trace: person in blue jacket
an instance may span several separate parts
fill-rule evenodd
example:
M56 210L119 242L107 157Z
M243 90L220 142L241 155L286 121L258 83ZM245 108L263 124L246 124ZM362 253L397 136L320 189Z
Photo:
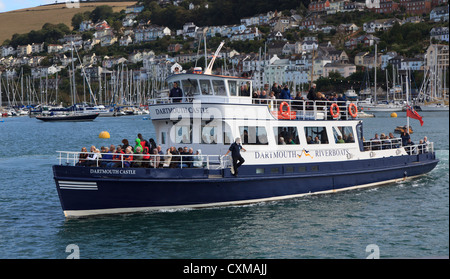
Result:
M291 99L290 90L289 90L287 85L285 85L283 89L281 91L280 95L280 99Z

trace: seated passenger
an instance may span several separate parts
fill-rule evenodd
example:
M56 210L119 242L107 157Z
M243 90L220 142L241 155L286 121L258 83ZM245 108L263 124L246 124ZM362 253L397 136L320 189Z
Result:
M112 162L113 156L109 148L107 147L105 147L103 152L106 153L102 155L101 166L103 167L107 167L110 162Z
M141 146L137 146L136 148L135 146L135 151L133 155L133 161L131 166L134 167L141 167L143 162L143 159L142 150Z
M312 143L317 144L321 144L321 142L318 136L317 135L314 139L314 142Z
M131 167L131 166L133 162L133 153L131 145L126 148L125 155L123 155L123 167L127 168Z
M342 137L343 136L338 135L338 137L336 143L345 143L345 142Z
M101 158L100 153L99 155L100 152L93 144L90 149L90 152L87 158L86 165L87 166L97 166L98 160L99 159Z
M200 148L193 157L193 167L196 168L202 168L203 166L203 158Z
M123 153L124 155L124 153L120 145L116 148L114 155L113 153L113 157L112 162L107 165L107 167L122 167Z
M160 157L156 148L154 150L153 148L152 155L150 157L150 167L153 168L158 168L160 163Z
M163 167L165 168L169 168L171 166L171 162L172 158L171 148L168 148L166 152L166 155L164 157L164 162Z
M87 149L86 147L82 147L81 152L83 152L79 154L79 159L77 163L76 162L76 166L84 166L86 164L86 160L88 156Z

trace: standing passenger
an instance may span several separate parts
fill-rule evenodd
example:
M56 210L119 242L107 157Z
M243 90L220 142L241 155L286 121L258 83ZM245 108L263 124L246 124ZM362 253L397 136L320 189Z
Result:
M237 176L238 172L238 168L245 162L244 158L241 156L240 152L241 148L245 153L246 149L242 147L241 143L241 139L238 137L233 144L232 143L229 149L225 155L226 157L230 152L232 153L232 157L233 165L232 174L235 176Z

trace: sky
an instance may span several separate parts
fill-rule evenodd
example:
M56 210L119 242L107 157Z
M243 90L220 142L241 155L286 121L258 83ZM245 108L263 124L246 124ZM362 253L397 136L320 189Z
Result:
M15 10L27 8L34 7L46 4L51 4L57 2L61 3L62 2L66 2L69 0L0 0L0 13ZM76 2L80 2L77 0L72 0L72 1Z

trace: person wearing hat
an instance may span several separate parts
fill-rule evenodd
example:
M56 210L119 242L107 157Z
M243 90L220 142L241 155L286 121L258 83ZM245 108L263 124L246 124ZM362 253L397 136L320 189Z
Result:
M238 168L245 162L244 158L241 156L240 152L241 148L245 153L246 149L242 147L241 142L241 138L237 137L234 143L232 143L229 149L225 155L226 156L231 152L233 164L233 168L231 171L234 176L237 176L238 172Z

